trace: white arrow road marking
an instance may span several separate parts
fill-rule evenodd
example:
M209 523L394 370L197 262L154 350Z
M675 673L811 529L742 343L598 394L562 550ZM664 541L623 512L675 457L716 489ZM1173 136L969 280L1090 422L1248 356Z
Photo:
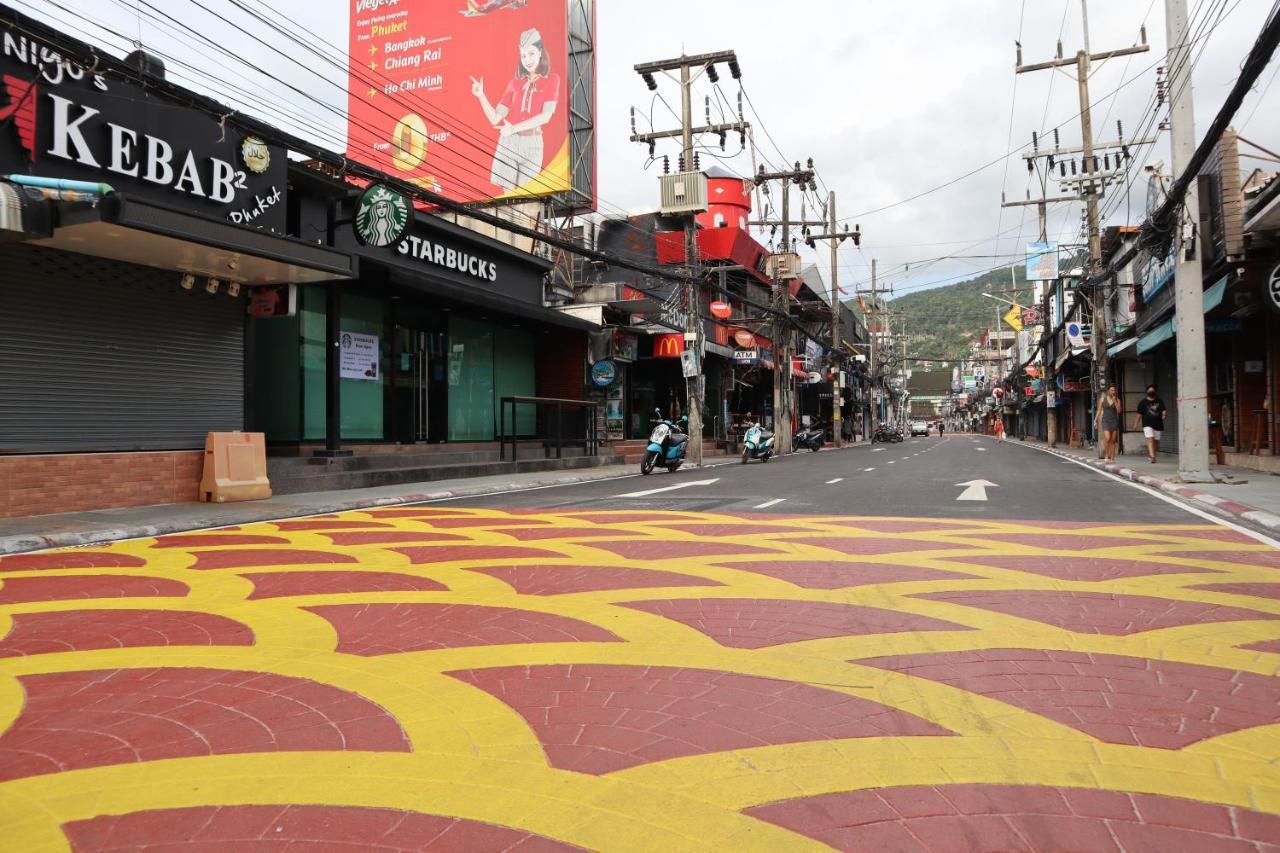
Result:
M864 469L864 472L872 472L877 469L873 467L869 467Z
M873 448L871 452L881 452L886 449L884 448Z
M889 460L887 464L891 464L889 465L895 464L896 460Z
M755 509L762 509L770 507L785 501L787 499L774 499L753 507Z
M957 500L966 501L988 501L986 489L992 487L998 487L998 485L989 481L983 480L974 480L955 485L966 487L964 491L957 497Z
M705 486L714 484L719 482L719 478L684 482L675 485L618 495L615 497L622 498L638 498L660 493L697 486Z
M826 482L827 485L835 484L840 482L845 478L835 478Z
M988 448L983 447L980 447L976 448L979 452L986 452Z

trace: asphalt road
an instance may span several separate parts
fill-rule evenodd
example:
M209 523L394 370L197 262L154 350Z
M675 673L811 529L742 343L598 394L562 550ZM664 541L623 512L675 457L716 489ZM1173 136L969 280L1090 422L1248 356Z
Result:
M790 514L839 514L907 517L1174 523L1192 521L1190 513L1154 495L1028 446L964 434L908 439L902 443L794 454L765 463L732 461L715 467L532 491L467 500L470 505L498 508L520 507L741 512L750 511ZM969 493L985 492L986 500L960 498L974 480L995 484Z

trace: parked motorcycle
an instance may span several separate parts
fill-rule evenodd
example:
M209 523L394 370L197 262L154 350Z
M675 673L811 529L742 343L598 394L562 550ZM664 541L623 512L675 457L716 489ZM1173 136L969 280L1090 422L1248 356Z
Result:
M793 448L796 450L809 449L816 452L821 448L825 441L825 433L821 426L815 425L796 433L793 439Z
M749 459L759 459L766 464L774 453L775 437L773 433L762 428L757 421L747 431L744 436L744 446L741 460L744 465Z
M898 428L881 422L875 429L872 436L872 443L900 443L904 438L902 431Z
M673 473L681 466L685 459L689 441L689 437L684 430L688 420L687 416L681 417L678 423L664 418L660 410L654 409L658 422L651 433L645 455L640 464L640 470L643 475L649 475L655 467L660 465Z

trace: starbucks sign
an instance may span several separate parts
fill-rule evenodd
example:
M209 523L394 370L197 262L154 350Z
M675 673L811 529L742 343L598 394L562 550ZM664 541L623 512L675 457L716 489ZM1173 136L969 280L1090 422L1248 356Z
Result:
M407 198L383 184L373 184L364 191L357 204L354 220L355 235L363 246L386 247L398 242L403 238L411 218L411 208Z

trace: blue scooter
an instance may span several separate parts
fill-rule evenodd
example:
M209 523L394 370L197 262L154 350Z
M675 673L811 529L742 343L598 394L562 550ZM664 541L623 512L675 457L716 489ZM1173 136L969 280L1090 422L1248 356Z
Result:
M688 422L687 416L680 418L679 424L663 417L661 410L655 409L655 414L659 422L654 428L649 438L649 443L639 468L643 475L649 475L655 467L660 465L673 473L681 466L685 459L689 437L682 429Z
M749 459L759 459L766 464L774 453L775 438L774 433L764 430L757 421L747 431L744 435L744 445L741 458L742 464L746 464Z

